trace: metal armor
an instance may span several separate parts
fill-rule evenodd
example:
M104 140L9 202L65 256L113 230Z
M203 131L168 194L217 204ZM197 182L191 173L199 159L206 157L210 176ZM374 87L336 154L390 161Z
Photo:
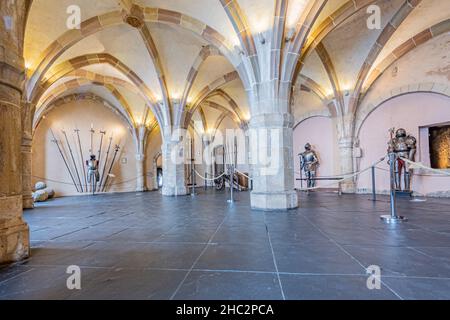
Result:
M88 182L91 183L93 178L95 179L95 182L99 182L100 178L99 172L98 169L98 164L99 166L98 159L97 161L95 155L91 155L90 160L86 161L88 172L87 171Z
M402 159L406 159L411 161L415 161L417 139L414 136L408 135L405 129L398 129L395 133L394 137L394 130L396 129L391 129L391 139L389 143L388 153L394 152L397 156L394 167L395 169L395 184L396 190L410 192L411 190L411 183L412 171L409 167L409 164ZM403 187L402 184L402 179L403 181Z
M312 148L310 144L309 143L305 145L305 152L299 154L300 158L300 166L302 171L304 171L306 179L307 179L307 187L310 188L314 188L316 185L316 181L314 180L316 177L316 172L317 168L319 165L319 161L316 153Z

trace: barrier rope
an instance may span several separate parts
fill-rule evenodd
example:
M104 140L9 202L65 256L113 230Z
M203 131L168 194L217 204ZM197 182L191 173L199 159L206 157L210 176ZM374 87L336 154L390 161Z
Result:
M310 188L308 188L298 189L301 191L310 191L329 187L337 185L335 184L340 184L345 181L352 179L355 177L360 175L372 169L372 167L375 167L386 159L387 156L385 156L370 166L364 169L357 172L351 174L335 176L323 177L323 179L341 179L338 181L334 181L328 184L323 185Z
M226 172L225 172L218 176L213 178L209 178L202 176L196 169L195 172L198 176L204 180L209 181L214 181L218 179L219 179L225 175L226 175Z
M32 177L37 179L39 180L56 183L59 184L74 186L74 184L73 183L56 180L42 177L36 176L33 175ZM113 186L120 185L128 183L135 181L142 177L136 177L129 180L126 180L114 183L108 184L108 186ZM83 187L91 187L91 184L85 185L87 184L81 184ZM144 177L146 177L146 175L141 176ZM80 185L78 182L77 185L78 186Z
M372 165L363 170L351 174L343 175L337 175L333 176L319 177L322 179L341 179L338 181L332 181L334 182L318 187L298 189L301 191L315 190L318 189L333 186L344 181L349 180L368 171L373 167L379 170L389 172L389 169L382 168L377 166L386 159L386 156L381 159ZM439 177L443 177L450 176L450 172L445 170L435 169L424 165L424 164L416 162L403 158L400 158L404 161L411 165L411 169L422 169L428 171L437 173L439 175L429 175L428 176ZM66 182L32 175L32 177L40 180L60 184L74 186L74 184L70 182ZM140 177L136 177L131 179L109 184L109 186L114 186L121 185L132 182L136 181L140 178L146 177L146 174ZM214 181L226 175L226 171L217 177L209 178L202 176L196 169L195 172L198 176L204 180L209 181ZM250 176L236 169L235 168L235 172L236 172L244 176L250 180L254 180ZM82 184L83 187L90 187L91 185ZM419 176L427 176L427 175L416 175ZM295 173L300 174L299 172L295 171Z
M440 175L446 176L450 176L450 172L443 170L439 169L435 169L424 165L424 164L417 162L412 161L408 159L401 157L400 158L400 159L411 165L411 169L419 169L417 168L423 169L427 171L438 173Z

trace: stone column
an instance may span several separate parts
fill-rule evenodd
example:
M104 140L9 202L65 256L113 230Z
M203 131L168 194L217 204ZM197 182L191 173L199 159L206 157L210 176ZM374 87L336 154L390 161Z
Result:
M34 202L32 196L33 189L32 178L32 130L33 132L32 124L33 105L25 101L22 105L22 125L23 131L21 151L22 153L22 175L23 197L23 209L34 209Z
M298 197L294 187L293 144L293 129L294 119L291 114L281 113L273 113L261 114L253 116L250 122L250 150L251 156L250 163L252 167L253 177L253 190L251 194L251 204L252 208L262 210L281 210L292 209L298 207Z
M158 183L158 167L157 162L158 156L155 156L153 160L153 185L152 190L154 191L159 190Z
M0 1L0 15L3 19L0 23L0 263L14 262L29 257L29 229L22 217L23 210L22 173L22 157L21 153L22 135L21 101L22 91L21 83L23 82L24 70L24 62L22 56L22 38L25 13L25 3L20 0L16 2Z
M27 137L23 137L22 142L21 150L22 162L22 179L23 201L23 209L34 209L34 201L32 197L33 188L32 181L32 139Z
M163 168L163 183L162 194L165 196L180 196L188 194L185 181L185 147L182 141L175 141L164 141L162 146Z
M136 147L137 151L136 156L136 192L144 192L148 190L146 182L146 176L145 167L146 157L145 152L146 148L146 144L149 132L148 128L144 125L140 125L136 130Z
M344 137L339 139L338 146L339 144L340 167L340 171L342 175L346 175L354 173L353 143L353 139L350 137ZM356 193L356 188L355 179L347 180L341 184L341 188L343 193Z
M203 147L201 155L202 159L202 161L205 165L204 167L207 174L206 178L211 179L212 179L214 173L213 162L213 148L211 148L211 143L212 137L208 134L204 134L202 138L203 140ZM207 187L208 186L212 186L214 185L214 181L208 180L206 182Z
M136 184L136 192L144 192L148 190L146 183L145 165L145 161L146 159L144 154L136 154L136 175L137 179Z

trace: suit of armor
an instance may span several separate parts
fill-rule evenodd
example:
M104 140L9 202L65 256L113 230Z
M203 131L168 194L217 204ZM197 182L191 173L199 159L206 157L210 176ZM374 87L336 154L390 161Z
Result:
M96 157L95 155L91 155L90 160L86 161L87 168L88 170L87 174L88 180L89 183L94 182L99 182L100 178L99 172L98 170L98 166L99 164L97 159L96 161ZM94 181L91 179L95 179Z
M314 188L316 185L316 181L314 180L316 177L316 171L319 164L319 161L316 153L312 148L310 144L308 143L305 147L305 152L299 154L300 158L300 169L305 172L305 176L307 180L307 187L310 188Z
M402 159L406 159L411 161L415 161L416 147L417 141L415 137L408 135L405 129L398 129L395 133L395 137L391 138L389 145L388 152L390 153L394 152L397 156L394 167L395 169L395 186L397 190L402 191L411 191L411 180L412 172L407 162ZM403 184L404 188L402 188L402 176L403 178ZM395 131L391 130L392 134Z

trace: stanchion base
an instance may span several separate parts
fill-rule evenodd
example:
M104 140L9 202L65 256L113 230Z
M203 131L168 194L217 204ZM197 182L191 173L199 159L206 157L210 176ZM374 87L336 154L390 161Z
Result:
M231 199L227 200L227 204L228 203L232 204L236 202L236 200L229 200Z
M389 224L393 224L407 222L408 220L408 219L402 216L397 216L393 217L390 215L384 215L379 218L384 222Z

